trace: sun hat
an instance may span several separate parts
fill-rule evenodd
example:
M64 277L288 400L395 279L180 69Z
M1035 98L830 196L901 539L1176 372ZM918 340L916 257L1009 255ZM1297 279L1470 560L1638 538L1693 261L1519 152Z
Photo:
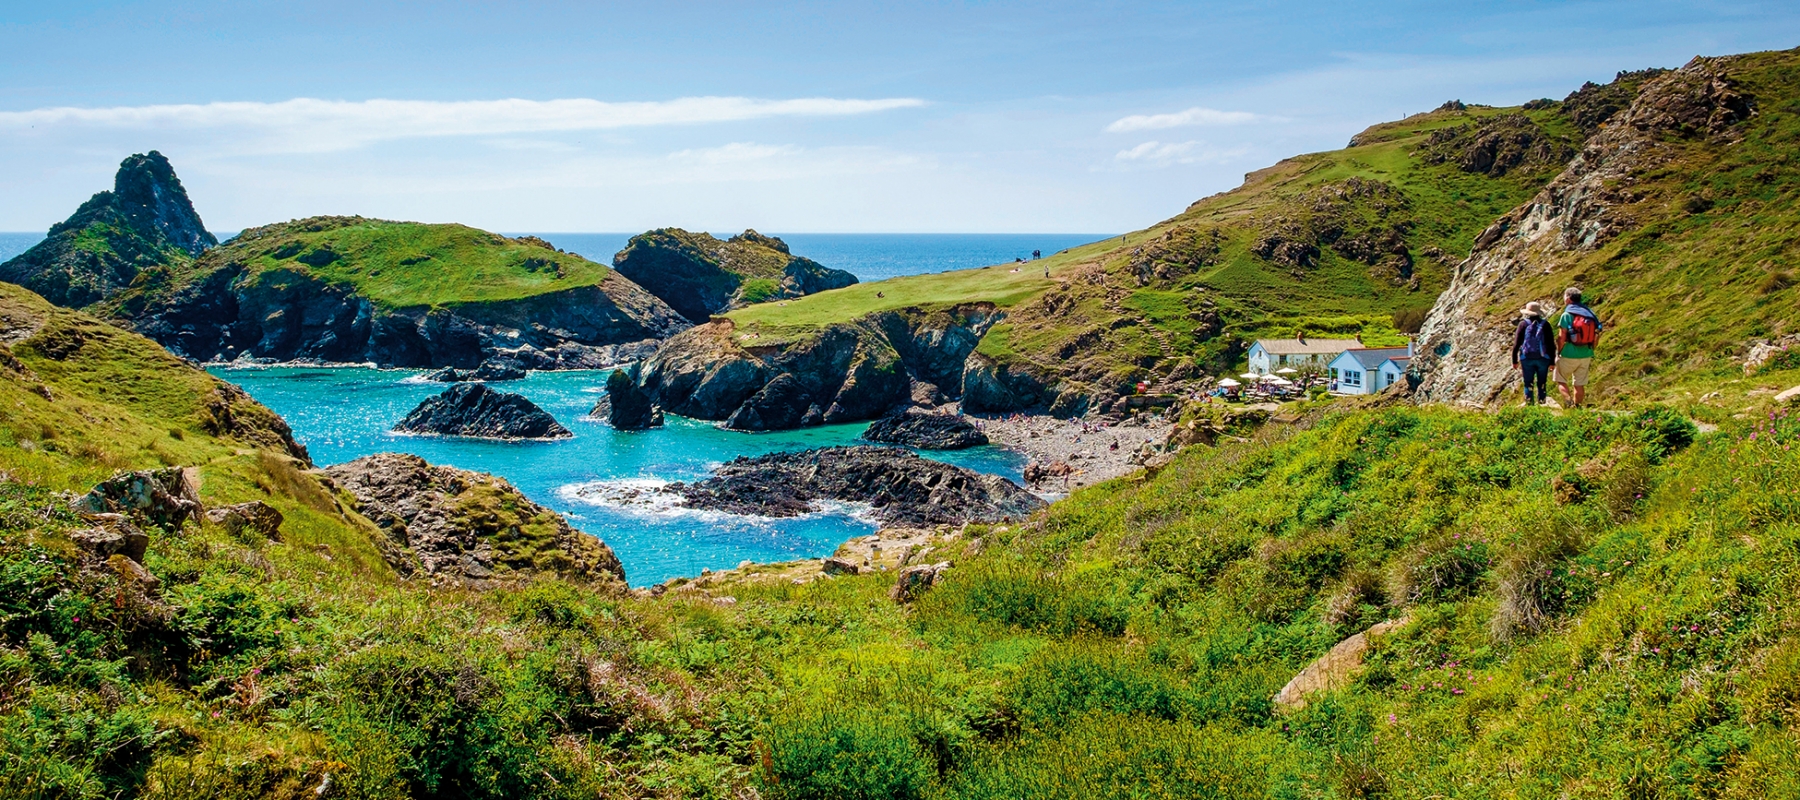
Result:
M1532 301L1527 303L1521 311L1522 315L1541 317L1544 315L1544 310L1542 305L1536 301Z

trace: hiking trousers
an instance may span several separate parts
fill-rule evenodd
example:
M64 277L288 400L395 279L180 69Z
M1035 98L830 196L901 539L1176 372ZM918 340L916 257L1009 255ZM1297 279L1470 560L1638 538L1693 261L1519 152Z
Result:
M1534 405L1543 403L1547 398L1547 379L1552 366L1552 360L1541 358L1525 358L1520 365L1523 379L1526 402Z

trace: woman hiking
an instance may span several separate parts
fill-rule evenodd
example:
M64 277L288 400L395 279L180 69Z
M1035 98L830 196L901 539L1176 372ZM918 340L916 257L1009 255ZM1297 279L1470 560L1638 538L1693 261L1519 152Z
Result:
M1547 399L1548 375L1555 361L1556 343L1551 325L1545 320L1545 311L1540 303L1532 301L1521 310L1521 317L1516 326L1511 350L1513 367L1522 371L1525 405L1539 405Z

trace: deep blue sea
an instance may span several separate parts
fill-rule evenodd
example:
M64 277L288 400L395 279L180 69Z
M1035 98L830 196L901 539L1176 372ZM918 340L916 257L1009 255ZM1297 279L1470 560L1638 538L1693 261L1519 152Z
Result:
M1107 238L1105 234L799 234L774 234L788 243L793 254L808 257L826 266L849 271L863 281L978 267L1027 258L1036 250L1047 256L1060 250ZM613 255L624 247L633 233L534 233L559 247L602 264L611 264ZM43 233L0 233L0 262L10 259L43 239ZM215 232L222 241L236 232ZM735 232L722 232L715 235L726 239ZM507 235L525 235L517 231Z
M609 492L703 478L714 466L737 456L856 443L866 424L827 426L799 431L755 434L725 431L706 423L671 416L665 428L625 433L585 417L602 392L606 371L546 372L498 387L526 395L574 432L575 438L553 442L506 442L394 434L387 430L423 399L447 388L444 384L419 381L417 371L352 368L323 369L278 367L242 369L213 368L213 374L237 384L287 419L318 465L331 465L376 452L397 451L417 454L432 462L504 476L532 499L566 515L575 526L606 541L623 561L631 585L643 586L706 569L730 568L745 560L769 562L830 555L842 541L874 531L875 525L857 516L862 509L845 506L798 518L776 519L628 504L582 496L581 490ZM928 457L1020 480L1021 457L992 446L948 453L921 453Z

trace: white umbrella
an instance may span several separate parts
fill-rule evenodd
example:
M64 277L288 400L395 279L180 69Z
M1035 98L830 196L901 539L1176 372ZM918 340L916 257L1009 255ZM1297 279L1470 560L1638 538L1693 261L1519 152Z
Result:
M1262 376L1254 372L1250 372L1239 375L1239 377L1249 380L1260 380Z
M1240 382L1230 378L1226 378L1219 381L1218 385L1222 387L1236 387L1241 385Z
M1292 385L1291 381L1278 377L1273 377L1268 381L1272 384L1282 386Z
M1276 371L1276 374L1281 375L1297 374L1299 371L1292 368L1283 368Z

